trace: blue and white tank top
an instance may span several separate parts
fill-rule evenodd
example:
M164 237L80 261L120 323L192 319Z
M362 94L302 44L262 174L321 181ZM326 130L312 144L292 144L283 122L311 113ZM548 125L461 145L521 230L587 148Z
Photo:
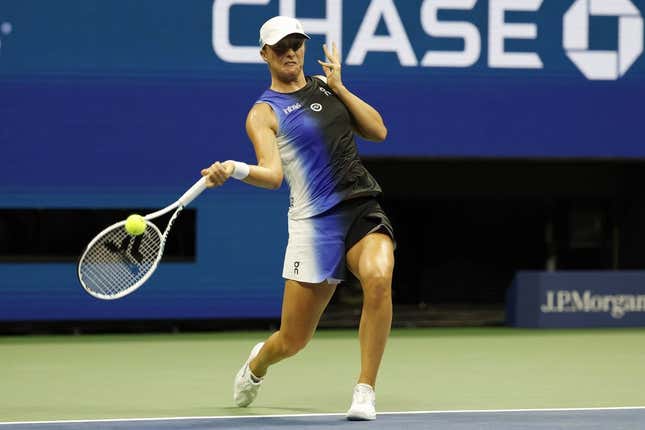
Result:
M281 159L284 176L290 188L289 217L293 219L309 218L330 209L342 201L352 198L371 195L375 196L381 193L380 186L363 165L359 158L353 131L353 119L348 110L327 85L317 78L307 77L307 84L301 89L292 93L280 93L267 89L255 103L269 103L277 117L278 125L277 142Z

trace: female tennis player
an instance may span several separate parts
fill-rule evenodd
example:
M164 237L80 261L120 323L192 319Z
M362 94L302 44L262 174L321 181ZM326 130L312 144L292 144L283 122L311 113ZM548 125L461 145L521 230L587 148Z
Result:
M388 133L382 118L375 109L347 89L341 80L341 66L336 46L330 50L322 45L327 61L319 61L325 76L305 76L303 70L306 35L300 22L294 18L279 16L266 21L260 29L261 56L268 65L272 83L251 108L246 121L246 130L256 152L257 166L235 161L216 162L202 171L209 187L220 186L231 177L259 187L277 189L285 176L290 188L290 204L288 214L289 237L283 268L285 283L280 329L263 342L255 346L234 380L234 400L238 406L247 407L255 398L269 367L301 350L312 337L322 314L339 283L347 278L347 269L359 279L363 292L363 304L359 330L361 369L347 416L351 420L375 420L375 382L390 330L392 317L391 284L394 261L393 228L377 201L382 189L359 160L354 134L373 141L383 141Z

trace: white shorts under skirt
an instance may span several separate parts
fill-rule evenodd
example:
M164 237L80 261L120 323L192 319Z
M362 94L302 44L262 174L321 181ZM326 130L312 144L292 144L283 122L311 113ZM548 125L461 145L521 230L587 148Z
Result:
M333 284L338 283L346 279L347 275L345 256L348 250L363 237L371 232L382 231L394 238L391 223L374 197L348 200L325 212L314 217L303 219L288 219L289 239L285 255L283 270L283 278L309 283L319 283L325 281Z

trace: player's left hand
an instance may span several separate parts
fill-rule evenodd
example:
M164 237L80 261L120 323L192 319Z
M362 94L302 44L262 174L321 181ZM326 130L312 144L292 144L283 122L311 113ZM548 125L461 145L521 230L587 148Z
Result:
M325 43L323 46L323 50L328 62L324 62L318 59L318 62L322 67L327 79L327 83L330 88L335 91L335 92L343 87L341 76L341 64L339 55L336 44L332 41L332 52L330 53Z

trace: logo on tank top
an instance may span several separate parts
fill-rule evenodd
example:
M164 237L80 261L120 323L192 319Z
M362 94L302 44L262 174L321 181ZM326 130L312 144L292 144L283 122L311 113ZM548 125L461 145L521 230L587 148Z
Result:
M299 103L295 103L295 104L289 106L283 109L283 112L287 115L292 112L301 108L303 106Z
M328 97L331 96L331 92L322 87L319 87L319 90Z
M319 103L314 103L310 105L311 110L315 112L319 112L322 111L323 108L321 104Z
M293 271L294 275L298 275L299 273L299 269L301 262L299 261L294 261L293 267L294 265Z

